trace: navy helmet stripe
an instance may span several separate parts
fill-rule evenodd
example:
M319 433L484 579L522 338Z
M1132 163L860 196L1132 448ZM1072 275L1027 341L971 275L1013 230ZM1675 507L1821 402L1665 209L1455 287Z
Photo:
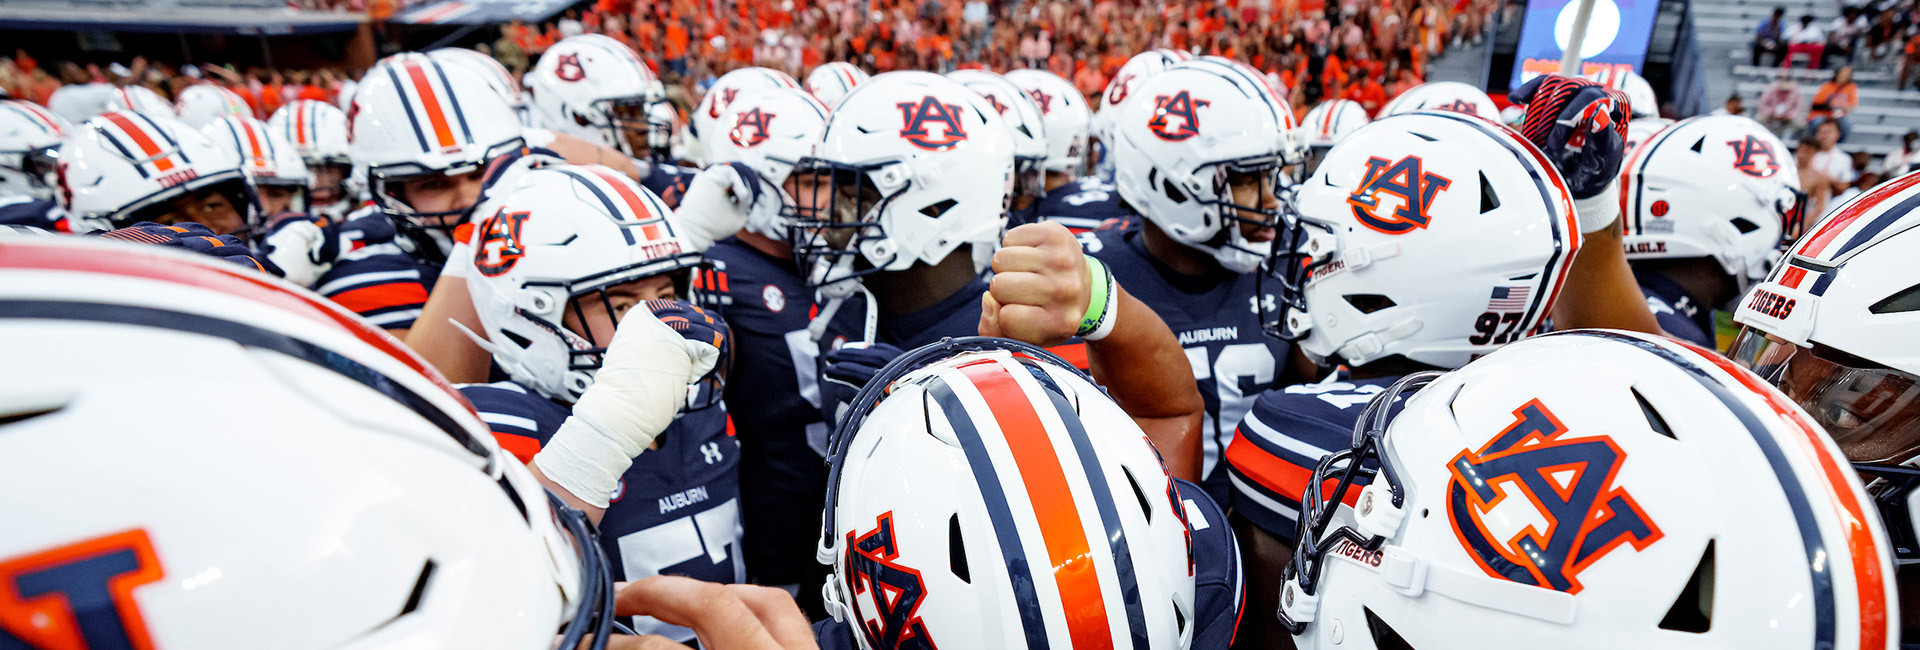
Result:
M1109 483L1093 451L1093 445L1080 419L1074 415L1075 409L1056 387L1044 391L1065 426L1077 455L1092 487L1091 491L1114 559L1119 590L1123 595L1133 647L1137 650L1147 650L1150 646L1140 590L1136 576L1134 558L1111 493L1106 489ZM1044 376L1044 371L1030 367L1036 376Z
M1044 650L1051 647L1045 633L1046 627L1027 554L1019 537L1008 500L980 434L968 416L966 409L945 379L928 383L927 390L931 399L946 415L964 452L981 492L1002 556L1006 563L1019 612L1022 630L1030 650Z
M418 118L413 109L412 103L406 100L407 85L402 81L395 69L400 63L393 63L386 66L386 72L397 93L400 95L400 103L411 125L422 152L431 152L432 150L426 139Z
M129 160L139 160L141 156L136 156L102 123L95 122L93 126L94 130L109 144L125 158ZM150 178L150 174L146 170L146 164L136 164L132 166L142 179Z
M453 86L448 78L442 65L437 61L429 60L445 90L446 98L446 103L452 107L456 120L459 124L464 140L469 143L474 143L474 139L463 112L462 108Z
M631 231L616 216L620 214L619 204L617 204L586 176L570 169L556 169L562 173L574 178L578 182L583 185L603 204L617 224L622 226L620 230L628 245L633 245L637 242Z
M1424 114L1454 120L1480 130L1507 149L1529 172L1529 176L1534 182L1544 204L1551 210L1556 204L1547 181L1527 163L1533 161L1532 157L1509 140L1512 136L1494 131L1494 125L1480 118L1452 111L1434 111ZM1548 221L1554 240L1554 251L1543 267L1541 278L1543 283L1556 283L1561 280L1547 273L1559 263L1563 255L1570 254L1566 249L1567 234L1561 232L1564 215L1550 213ZM1534 322L1535 317L1546 308L1545 301L1557 291L1542 290L1534 291L1524 317L1523 322Z

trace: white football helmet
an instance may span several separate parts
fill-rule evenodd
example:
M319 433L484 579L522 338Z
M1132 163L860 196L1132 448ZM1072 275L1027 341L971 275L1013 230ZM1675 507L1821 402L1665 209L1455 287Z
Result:
M174 105L156 92L144 86L133 85L115 88L107 97L105 111L110 112L130 112L139 113L158 118L179 119Z
M1625 93L1629 100L1632 118L1659 118L1659 101L1649 82L1643 77L1632 70L1629 65L1603 66L1595 72L1583 75L1586 79L1596 81Z
M828 62L817 67L807 75L805 82L806 89L831 109L835 107L857 86L870 78L869 74L855 65L845 62Z
M202 83L190 86L180 91L176 107L180 121L195 129L204 129L217 118L226 115L232 115L251 118L254 114L253 110L239 95L224 87L209 83Z
M553 499L513 457L502 452L477 414L432 368L383 332L319 296L215 258L174 250L87 237L0 236L0 354L9 368L0 384L0 489L48 498L15 498L0 534L0 564L18 583L0 626L0 637L38 647L472 647L540 649L608 636L612 618L611 576L584 516ZM309 615L283 617L284 606Z
M1415 373L1372 400L1355 430L1352 446L1324 460L1306 483L1299 546L1285 574L1279 613L1302 650L1400 648L1771 648L1898 648L1899 616L1890 549L1868 496L1833 442L1785 396L1713 352L1659 336L1604 330L1574 330L1522 341L1449 373ZM1346 480L1377 465L1379 476L1363 489L1350 487ZM1430 380L1395 413L1387 405Z
M727 128L718 126L720 119L731 103L742 96L759 90L775 88L805 89L786 73L774 69L759 67L748 67L734 70L725 74L715 81L695 108L691 116L689 128L699 147L702 157L695 161L705 163L704 154L715 147L714 139L723 136L715 134Z
M803 172L814 175L822 204L799 205L791 223L794 250L814 286L834 285L874 271L903 271L917 263L936 264L970 243L976 273L986 269L1005 223L1013 177L1013 141L1001 118L973 90L933 73L908 71L879 74L855 91L829 119L821 146Z
M1767 276L1782 244L1784 232L1798 232L1805 202L1792 151L1758 122L1739 116L1700 116L1676 123L1643 144L1624 168L1621 185L1624 229L1623 243L1629 260L1646 260L1712 257L1743 292L1747 285Z
M1048 156L1048 141L1043 120L1038 105L1024 90L998 74L983 70L963 69L947 73L947 77L964 85L978 94L999 114L1012 135L1014 146L1015 172L1014 198L1027 197L1037 200L1045 194L1044 164Z
M264 123L251 117L223 114L201 131L216 144L232 151L239 156L243 172L258 192L267 186L291 189L293 200L288 206L291 211L305 213L308 204L306 198L313 178L293 146L283 140Z
M1006 72L1005 78L1028 94L1040 111L1046 137L1047 150L1044 166L1045 171L1077 176L1083 171L1092 116L1084 96L1067 80L1046 70L1023 69Z
M1648 118L1638 118L1629 120L1624 157L1630 160L1636 150L1663 129L1674 124L1675 120L1653 117Z
M887 365L862 391L833 437L826 520L818 554L834 571L823 591L827 610L851 628L857 648L936 647L949 649L1107 647L1185 649L1193 638L1194 588L1188 531L1169 475L1138 426L1084 374L1039 348L1001 339L967 338L920 348Z
M52 199L57 185L58 147L72 131L72 126L61 117L32 102L8 99L0 101L0 196L29 196L39 199Z
M633 50L621 42L600 34L582 34L561 40L546 52L526 78L534 109L548 128L618 150L632 158L649 159L667 154L653 149L652 138L652 105L666 101L657 78Z
M1180 50L1162 48L1140 53L1129 59L1115 74L1103 91L1090 122L1090 138L1102 152L1096 163L1096 175L1111 181L1115 176L1111 158L1111 131L1120 113L1120 108L1128 98L1135 96L1134 90L1151 78L1176 64L1194 58L1190 53Z
M1358 102L1342 99L1330 99L1321 103L1308 112L1301 126L1305 143L1309 150L1308 160L1303 164L1302 177L1310 176L1330 149L1347 136L1370 122L1365 109Z
M1174 240L1211 255L1225 269L1236 274L1252 271L1270 254L1270 241L1249 241L1242 227L1276 228L1280 218L1279 202L1274 198L1281 168L1301 162L1289 108L1271 92L1265 80L1237 66L1206 59L1181 62L1130 90L1139 98L1123 104L1110 132L1110 154L1115 166L1115 184L1121 197ZM1252 205L1237 203L1230 189L1236 179L1251 176L1261 197Z
M426 56L445 65L464 69L485 81L487 86L508 103L518 124L525 127L542 126L535 117L521 83L503 66L490 56L465 48L447 47L427 52Z
M717 124L727 127L724 137L715 137L708 164L743 163L752 168L756 175L749 193L746 229L779 241L789 241L791 234L788 220L795 210L794 199L785 186L797 166L811 157L823 137L830 112L825 104L813 95L797 89L777 88L761 90L735 100Z
M1380 110L1378 116L1382 117L1423 110L1447 110L1477 116L1496 124L1502 123L1499 110L1485 92L1469 84L1451 81L1440 81L1422 84L1407 90L1392 100Z
M579 310L581 300L608 300L606 289L651 276L672 273L685 297L692 270L702 258L677 234L664 201L628 177L605 167L560 165L525 172L504 188L495 188L475 212L482 216L469 242L473 257L466 277L494 361L513 379L554 400L571 405L591 384L605 352L591 337L577 334L562 324L569 309L589 327Z
M310 198L317 208L330 209L334 206L350 204L354 196L348 190L347 179L351 178L352 161L348 141L347 114L329 103L312 100L297 100L284 105L271 116L267 123L270 131L292 146L310 172L315 172L316 184L310 188ZM332 167L340 181L325 187L317 185L318 171Z
M466 220L472 209L428 213L418 212L394 195L400 182L413 177L467 174L484 168L494 158L523 146L522 128L506 101L481 77L465 69L416 53L403 53L383 59L363 77L350 112L351 156L356 166L363 166L375 205L401 228L435 229L442 238L450 238L451 231Z
M232 234L244 240L256 233L261 224L254 196L237 155L198 132L171 118L140 113L107 112L76 128L59 150L60 203L73 221L75 233L122 228L144 221L153 221L154 210L166 211L170 201L203 190L215 190L225 196L243 220L238 230L218 234Z
M1343 363L1353 367L1395 355L1430 366L1453 369L1504 344L1532 334L1548 314L1581 241L1570 196L1558 174L1538 150L1502 126L1443 110L1383 118L1360 129L1334 148L1297 193L1296 227L1282 234L1267 272L1279 285L1284 318L1267 324L1280 337L1295 341L1309 358L1326 367Z

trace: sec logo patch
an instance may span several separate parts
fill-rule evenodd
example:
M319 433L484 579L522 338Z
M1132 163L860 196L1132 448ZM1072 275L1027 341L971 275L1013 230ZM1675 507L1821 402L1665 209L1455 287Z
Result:
M781 290L777 286L769 284L764 286L762 292L762 297L766 307L771 312L777 313L782 311L786 305L786 298Z

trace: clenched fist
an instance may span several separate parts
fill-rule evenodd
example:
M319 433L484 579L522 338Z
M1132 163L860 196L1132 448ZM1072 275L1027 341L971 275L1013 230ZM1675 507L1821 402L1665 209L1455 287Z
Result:
M1092 278L1078 241L1068 229L1056 223L1042 222L1017 227L1006 233L991 262L995 275L983 300L979 334L1013 339L1040 346L1058 345L1075 335L1092 297Z

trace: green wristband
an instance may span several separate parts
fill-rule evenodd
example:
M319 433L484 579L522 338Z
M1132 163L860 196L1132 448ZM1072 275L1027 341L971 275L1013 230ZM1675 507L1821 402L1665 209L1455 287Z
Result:
M1114 280L1110 270L1094 256L1082 255L1089 270L1092 291L1087 310L1080 321L1076 336L1085 337L1109 328L1102 328L1112 317L1110 311Z

